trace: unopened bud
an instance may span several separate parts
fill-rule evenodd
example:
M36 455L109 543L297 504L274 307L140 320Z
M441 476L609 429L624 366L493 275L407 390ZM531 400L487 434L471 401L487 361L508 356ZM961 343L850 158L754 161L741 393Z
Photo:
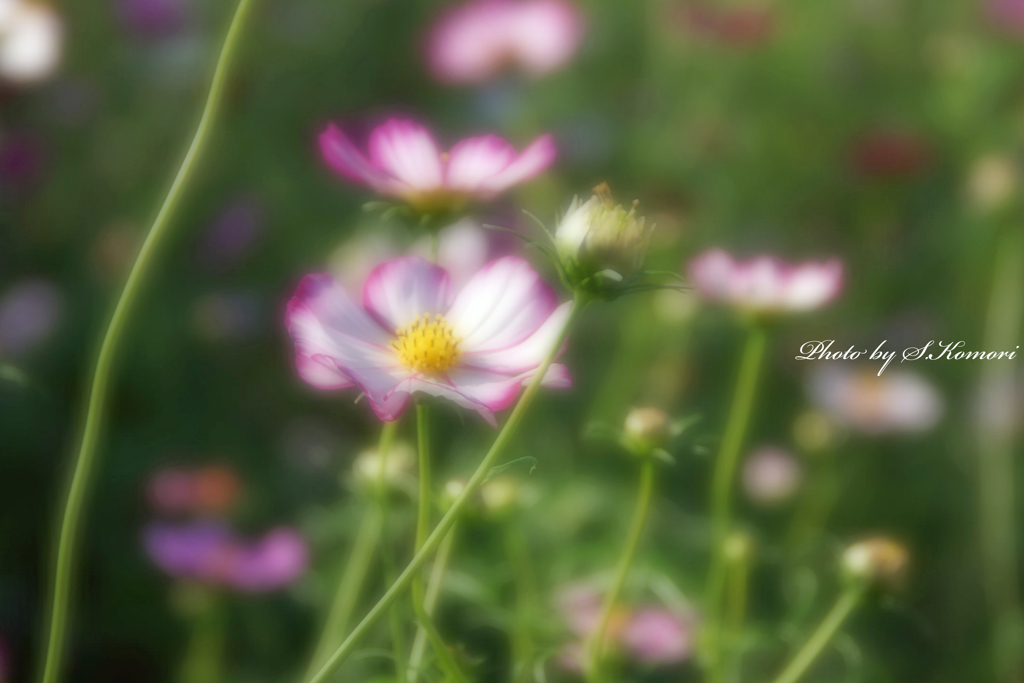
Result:
M899 587L906 575L909 565L909 554L904 546L886 537L872 537L849 546L844 553L842 559L843 572L850 580L870 586L891 590Z
M668 415L660 409L651 407L632 408L627 415L624 424L624 434L629 443L638 454L646 454L655 449L665 445L670 437L671 425Z
M1002 207L1016 195L1020 179L1018 169L1011 159L997 155L988 155L977 160L969 172L968 183L968 195L975 207L984 212L991 211Z

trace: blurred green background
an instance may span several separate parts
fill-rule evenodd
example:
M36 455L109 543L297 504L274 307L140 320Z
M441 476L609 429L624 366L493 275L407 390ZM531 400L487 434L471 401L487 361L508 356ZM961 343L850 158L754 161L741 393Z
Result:
M807 409L806 365L792 358L808 338L870 346L886 338L894 348L953 337L981 349L998 239L1023 225L1017 174L1024 134L1024 22L995 21L990 5L962 0L582 1L587 37L570 65L537 81L511 75L478 87L446 88L429 79L422 57L423 32L445 2L389 0L257 0L210 146L179 210L169 241L131 316L93 492L79 573L69 681L174 681L188 635L169 581L146 559L141 543L149 475L167 464L227 464L239 473L245 489L233 522L253 534L279 523L295 524L311 542L314 563L306 576L282 593L229 597L228 681L292 681L302 669L362 509L346 482L353 458L376 440L377 423L349 391L327 396L309 389L296 376L282 312L302 273L323 269L355 231L380 229L409 240L408 227L360 211L369 194L339 181L320 161L314 138L329 119L360 125L397 112L426 121L445 144L488 130L522 145L544 131L554 133L561 154L553 168L479 214L482 221L529 230L520 207L551 223L572 197L604 180L658 224L650 262L676 272L697 251L716 244L747 255L768 251L793 259L839 255L848 275L842 298L824 311L785 322L774 334L749 444L773 443L795 451L809 477L796 501L767 510L741 502L741 516L758 540L759 560L752 577L749 655L742 680L768 680L834 597L836 548L865 532L886 531L907 542L914 560L906 591L860 611L812 680L894 682L991 681L993 628L984 597L978 543L976 409L979 363L935 363L920 367L945 398L945 417L924 434L835 438L829 484L815 483L820 463L793 438L793 421ZM193 130L232 2L181 0L181 20L159 32L132 26L115 0L57 4L66 31L61 66L46 82L0 90L0 297L27 282L43 283L56 311L52 331L30 348L0 351L0 635L10 649L11 681L30 680L39 640L54 519L80 423L85 378L107 314ZM618 424L631 404L704 417L658 478L659 498L637 566L666 577L698 603L707 559L707 498L711 458L728 406L743 334L725 311L697 311L693 297L658 293L590 309L565 356L577 386L565 393L547 392L509 457L535 456L537 471L516 473L537 490L536 504L521 514L545 601L559 585L611 567L631 509L636 466L610 446L582 438L584 425L596 419ZM497 522L475 519L456 543L451 594L438 615L444 631L480 660L481 681L506 681L510 645L500 616L510 603L510 580ZM495 433L474 417L438 409L438 480L468 474ZM800 572L787 570L779 548L800 497L835 485L835 506ZM691 662L673 668L630 671L630 680L700 680ZM352 663L338 680L369 680L384 665L368 657ZM242 244L224 248L215 231L226 223L242 226ZM372 573L363 610L383 588ZM407 500L394 521L400 527L414 512Z

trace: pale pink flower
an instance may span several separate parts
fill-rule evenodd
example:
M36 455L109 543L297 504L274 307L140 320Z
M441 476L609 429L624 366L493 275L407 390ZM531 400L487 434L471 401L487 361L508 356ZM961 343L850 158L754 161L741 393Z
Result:
M722 249L712 249L696 257L689 265L689 276L701 296L709 301L721 303L756 314L777 314L809 311L825 305L838 295L842 286L843 267L839 259L831 259L822 263L810 262L792 265L770 256L759 256L747 261L738 261Z
M46 3L27 0L0 0L0 80L17 85L25 85L45 80L56 70L61 56L63 29L62 21L57 12Z
M986 4L986 13L991 25L996 29L1009 34L1024 35L1024 0L989 0Z
M782 449L773 447L763 447L756 450L747 457L743 467L742 480L745 491L750 499L756 503L767 505L777 504L790 498L798 490L803 478L803 471L801 465L791 453Z
M489 80L508 67L516 67L531 76L539 76L557 69L569 61L581 42L584 30L583 21L577 8L566 0L474 0L455 7L442 15L432 28L427 43L427 60L431 71L438 80L449 83L477 83Z
M653 665L665 665L678 663L688 658L692 653L694 641L692 624L666 608L649 607L640 609L633 613L623 627L620 637L623 646L632 657L641 662Z
M413 255L385 262L372 271L363 286L361 306L354 303L343 287L328 275L306 275L289 304L286 325L296 344L296 362L301 378L322 390L358 386L365 394L380 420L397 420L415 391L444 397L467 409L475 410L492 425L496 424L494 413L511 405L525 380L532 378L566 323L571 304L558 304L555 295L523 258L505 257L487 264L455 295L447 270ZM543 380L546 386L561 388L572 386L566 367L556 364L550 367Z
M889 369L880 377L873 368L851 369L832 366L822 368L810 375L808 385L811 401L839 424L868 434L915 433L925 432L937 425L944 411L944 398L930 381L912 371Z
M551 135L541 135L519 154L509 142L493 134L464 139L453 146L449 152L442 153L433 137L427 129L411 121L392 119L370 132L367 158L338 127L332 124L320 135L319 142L322 156L334 170L349 180L369 186L381 195L399 198L423 213L462 209L468 202L489 200L511 187L538 175L554 161L556 152Z

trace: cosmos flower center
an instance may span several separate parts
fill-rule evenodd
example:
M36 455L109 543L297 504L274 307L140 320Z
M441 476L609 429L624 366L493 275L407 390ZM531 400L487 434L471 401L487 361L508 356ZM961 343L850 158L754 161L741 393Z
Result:
M403 365L419 373L439 374L445 372L455 365L461 356L459 345L460 339L454 336L454 329L441 314L424 314L405 327L397 330L395 339L391 344Z

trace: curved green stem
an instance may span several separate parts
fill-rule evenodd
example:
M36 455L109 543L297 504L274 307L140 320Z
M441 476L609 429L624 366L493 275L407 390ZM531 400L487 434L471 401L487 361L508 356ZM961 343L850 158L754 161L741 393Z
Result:
M313 675L341 642L358 600L368 571L380 541L386 514L386 507L373 500L362 516L361 523L337 588L334 598L312 658L307 668L306 677ZM397 426L397 422L386 422L382 428L377 449L377 455L380 471L376 484L378 497L384 495L386 460Z
M131 304L137 295L145 274L156 255L184 187L209 136L221 101L230 60L237 45L243 23L253 0L240 0L224 40L198 127L163 204L150 229L126 281L101 343L92 376L82 436L65 502L56 549L44 665L40 680L44 683L55 683L61 675L77 537L88 492L91 471L94 465L107 399L109 381Z
M852 585L843 592L833 607L816 630L790 663L774 681L774 683L796 683L816 659L851 613L859 604L864 594L863 586Z
M226 621L225 606L221 596L211 595L209 602L201 612L192 616L191 632L184 660L178 675L178 683L220 683L224 680L223 669L223 660L226 631Z
M731 524L731 512L732 492L740 451L744 441L753 406L758 379L766 345L766 330L756 324L748 334L741 361L737 383L713 475L712 488L712 524L713 538L712 559L707 584L707 627L710 633L710 654L711 680L720 680L723 672L721 613L726 571L723 549Z
M641 469L638 496L628 534L619 559L611 587L605 597L599 621L591 637L588 648L588 679L597 681L604 653L605 637L612 613L620 594L636 552L649 510L652 498L654 477L654 461L652 457L645 457Z
M539 390L543 378L560 349L574 320L590 300L583 295L577 294L570 314L563 329L513 410L497 437L460 494L402 573L323 667L308 683L322 683L330 677L352 652L360 640L380 617L382 613L392 605L409 586L412 580L436 549L453 525L470 498L475 494L497 460L505 451Z
M416 403L419 479L418 511L415 540L415 551L420 551L430 531L431 512L431 484L429 407L421 401ZM424 632L434 649L440 665L450 679L459 683L464 683L467 679L442 638L425 606L422 571L415 574L411 586L411 598L420 629ZM415 681L419 672L410 671L411 681Z
M439 595L441 586L458 525L456 524L449 531L439 546L427 585L424 601L424 608L427 614L432 617ZM427 635L425 630L418 628L414 641L409 661L409 675L407 680L414 682L419 673L427 643Z

